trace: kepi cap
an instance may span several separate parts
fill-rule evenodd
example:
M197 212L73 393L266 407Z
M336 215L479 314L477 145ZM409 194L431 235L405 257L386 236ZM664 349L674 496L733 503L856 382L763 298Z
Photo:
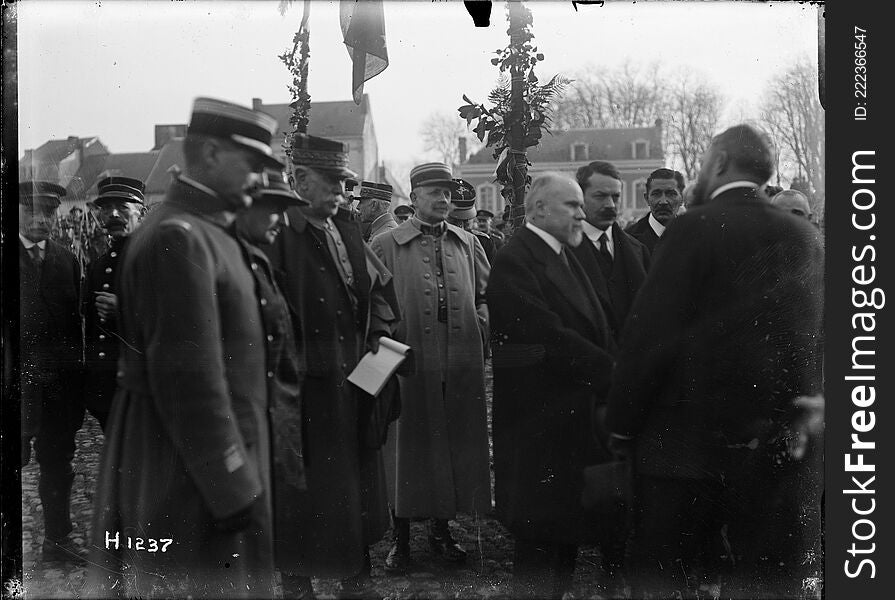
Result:
M495 216L490 210L484 209L479 209L476 214L476 217L491 218Z
M278 126L277 121L269 115L243 106L208 97L200 97L195 99L187 134L201 134L225 139L255 154L261 158L265 166L277 169L283 169L284 165L273 156L273 151L270 145Z
M254 198L256 202L274 202L284 207L293 206L305 206L311 203L300 197L290 186L286 180L285 175L282 171L269 169L264 172L268 183L254 193Z
M391 201L393 193L393 188L391 185L383 183L378 183L367 181L362 181L359 190L356 195L360 198L368 198L389 201Z
M404 215L411 216L416 212L412 206L405 204L401 204L396 206L394 210L394 214L399 216Z
M457 184L457 188L451 191L451 201L455 203L459 201L465 201L474 203L476 196L475 188L468 182L462 179L453 179Z
M43 199L53 204L57 207L61 204L61 197L66 196L66 190L61 185L46 181L27 181L19 183L19 204L28 204L35 198Z
M291 152L291 159L293 164L311 168L326 173L333 174L346 179L353 179L357 177L356 173L349 168L349 148L347 144L338 141L316 136L300 133L296 133L293 137Z
M415 166L410 173L410 177L411 189L421 186L430 185L441 185L450 188L452 192L458 188L457 180L453 179L450 168L446 164L438 162L431 162Z
M103 178L97 185L98 197L93 201L95 205L102 206L105 202L113 200L121 200L127 202L143 204L144 199L145 185L141 180L127 177L117 176Z

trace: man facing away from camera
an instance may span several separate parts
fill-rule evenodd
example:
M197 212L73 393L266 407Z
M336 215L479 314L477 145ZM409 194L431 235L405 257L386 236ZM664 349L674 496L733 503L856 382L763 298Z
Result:
M798 596L800 588L800 506L817 502L789 488L794 457L787 448L795 424L801 418L797 397L815 394L820 381L816 354L822 319L822 251L817 232L807 221L773 207L758 189L772 176L776 159L769 137L750 125L737 125L715 136L704 158L691 207L668 227L652 268L634 306L622 343L606 419L618 455L633 457L635 507L630 552L636 597L695 596L701 583L721 583L723 597L774 598Z

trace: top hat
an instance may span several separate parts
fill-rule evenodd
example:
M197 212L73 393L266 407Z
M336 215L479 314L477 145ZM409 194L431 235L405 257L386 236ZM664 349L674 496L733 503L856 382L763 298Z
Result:
M393 211L395 215L403 215L405 214L409 216L414 214L415 212L414 208L410 205L404 204L399 204Z
M311 203L300 197L290 186L286 180L283 172L279 170L267 169L264 173L267 179L266 185L256 191L253 197L255 202L268 202L275 203L283 207L294 206L305 206Z
M411 189L421 186L430 185L436 185L448 187L452 192L459 187L458 181L452 178L451 170L446 164L437 162L431 162L415 166L410 173Z
M106 177L97 183L98 197L93 201L95 205L100 206L109 201L118 200L135 203L143 204L144 199L145 185L141 180L127 177L114 176L112 177Z
M62 186L46 181L27 181L19 183L19 204L30 204L36 198L45 200L57 207L61 204L60 198L66 195L66 191Z
M296 133L293 137L291 151L291 159L293 164L310 168L322 172L335 175L341 178L350 179L356 178L357 174L348 168L349 160L349 151L348 144L333 140L301 133Z
M228 140L238 146L255 154L261 158L265 166L277 169L283 169L284 165L274 157L270 144L278 126L277 120L265 113L213 98L200 97L195 99L187 134L203 134Z
M357 195L360 198L367 198L391 201L393 192L392 186L388 184L363 181L360 185L359 191Z

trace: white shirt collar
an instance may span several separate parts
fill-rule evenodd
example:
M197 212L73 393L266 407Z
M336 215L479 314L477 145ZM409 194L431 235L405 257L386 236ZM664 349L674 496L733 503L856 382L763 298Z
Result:
M583 231L586 237L599 249L599 238L605 233L607 240L607 246L610 254L614 259L614 253L613 230L612 225L605 230L602 230L585 221L583 223Z
M45 250L46 246L46 240L42 240L38 242L35 242L25 237L23 234L19 233L19 238L26 250L28 250L36 244L40 250Z
M562 243L551 234L527 221L526 220L525 227L532 231L541 238L544 242L548 244L553 251L558 255L562 250Z
M213 197L217 198L218 194L213 190L205 185L181 173L178 177L180 181L186 184L196 188Z
M743 188L758 189L759 185L753 182L744 180L740 180L738 181L733 181L719 187L711 193L710 200L713 199L725 191L736 188Z
M657 237L661 237L667 227L657 220L656 220L652 213L649 214L648 222L651 227L657 236Z

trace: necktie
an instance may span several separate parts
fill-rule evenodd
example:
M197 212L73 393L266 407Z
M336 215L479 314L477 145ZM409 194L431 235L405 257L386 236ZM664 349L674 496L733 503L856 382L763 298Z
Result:
M605 278L609 280L612 270L612 265L613 259L608 247L608 240L605 231L598 240L599 244L599 249L598 251L600 260L598 261L602 272Z
M564 246L560 251L559 256L560 259L567 268L570 268L570 266L567 255L566 254Z
M42 259L40 255L40 249L38 245L34 243L28 250L29 255L32 261L35 265L40 266L42 262Z

